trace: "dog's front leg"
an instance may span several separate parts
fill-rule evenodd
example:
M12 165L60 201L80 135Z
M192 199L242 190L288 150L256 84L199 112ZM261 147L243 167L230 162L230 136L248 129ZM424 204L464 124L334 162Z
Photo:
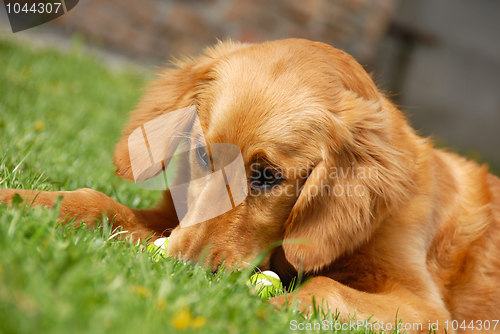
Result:
M429 333L429 329L437 330L436 333L445 333L446 323L451 324L449 312L443 306L428 300L424 300L411 292L396 285L385 293L368 293L355 290L329 278L320 276L314 278L296 292L270 299L270 303L278 307L291 304L295 301L299 303L299 310L304 311L304 315L310 315L313 307L313 296L315 296L315 304L320 310L332 312L338 311L346 328L359 330L372 329L378 331L383 329L389 332L399 329L408 333ZM447 328L446 333L456 333L451 328ZM402 321L398 324L395 318ZM356 314L356 319L351 318Z
M173 228L178 225L178 221L173 203L169 191L165 191L161 200L157 207L147 210L139 210L133 209L118 203L103 193L87 188L84 188L73 191L56 191L54 192L46 191L8 189L0 189L0 202L4 202L11 205L16 194L17 194L30 206L39 206L51 208L56 204L58 198L62 196L62 200L59 208L60 216L59 220L64 223L68 222L73 219L77 222L83 221L89 225L93 225L98 220L102 219L103 213L107 216L110 222L113 222L113 228L121 226L124 230L133 235L134 239L142 239L152 235L152 240L162 236L168 236Z

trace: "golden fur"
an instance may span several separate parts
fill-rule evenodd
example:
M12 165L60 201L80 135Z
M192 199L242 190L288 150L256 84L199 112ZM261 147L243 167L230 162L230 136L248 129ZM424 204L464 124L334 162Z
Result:
M428 324L439 321L439 332L443 332L444 321L499 320L500 313L500 180L476 164L446 151L435 149L429 140L416 135L401 112L380 92L364 69L350 56L325 44L292 39L255 45L226 42L209 49L200 57L177 62L177 69L163 70L133 113L115 152L117 175L133 180L127 141L132 131L142 124L168 112L195 104L207 142L233 143L240 147L246 167L256 162L287 171L281 184L259 196L249 195L243 203L215 219L184 228L179 227L170 194L167 190L158 206L149 210L134 210L117 203L105 195L89 189L66 192L39 192L34 204L52 206L56 197L62 193L61 218L83 219L90 223L104 212L136 237L143 238L153 231L156 237L171 235L169 253L185 260L202 261L199 257L204 248L209 250L203 262L214 271L224 261L229 266L249 262L274 242L283 240L283 244L264 259L260 269L274 269L286 283L300 270L313 279L297 292L303 309L312 304L312 295L345 316L356 313L358 317L393 323L397 314L406 323L422 323L424 328L408 331L428 333ZM14 193L33 199L32 191L0 190L0 201L9 202ZM362 195L334 194L335 189L349 189L363 189ZM348 171L339 177L330 177L327 172L334 169ZM278 307L286 303L285 296L270 299ZM360 177L359 171L374 171L373 175ZM476 330L459 333L481 333L477 325ZM289 172L302 169L307 175ZM286 187L292 190L286 194L279 190ZM317 189L330 189L318 196Z

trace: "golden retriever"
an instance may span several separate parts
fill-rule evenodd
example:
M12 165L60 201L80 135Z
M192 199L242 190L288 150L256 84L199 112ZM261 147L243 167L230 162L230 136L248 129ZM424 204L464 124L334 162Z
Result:
M116 175L134 180L127 140L135 129L161 115L194 105L207 143L230 143L240 147L248 181L248 195L242 203L215 218L184 227L179 225L170 191L166 190L159 204L150 210L135 210L117 203L106 195L90 189L54 192L0 190L0 200L9 203L16 192L36 205L52 206L58 196L63 195L60 211L61 219L73 218L91 223L103 213L137 238L144 238L153 232L155 238L170 235L168 253L188 261L201 261L214 271L224 262L227 267L250 262L276 241L284 243L267 255L259 267L276 271L286 283L300 271L312 279L295 294L303 310L312 305L312 298L333 310L337 309L344 318L355 313L358 318L393 324L397 316L403 320L409 332L428 333L432 323L439 332L457 333L500 332L500 325L493 329L500 315L500 179L488 173L487 168L435 147L430 140L418 136L401 113L378 89L364 69L350 55L325 44L295 38L255 45L230 42L219 43L199 57L177 62L177 69L165 70L152 85L133 113L115 152ZM212 194L202 184L189 190L207 200ZM281 306L292 300L293 295L271 298L271 304ZM196 209L199 201L188 204Z

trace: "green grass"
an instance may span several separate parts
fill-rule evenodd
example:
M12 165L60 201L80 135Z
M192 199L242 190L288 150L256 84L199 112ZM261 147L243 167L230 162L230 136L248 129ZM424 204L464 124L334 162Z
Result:
M290 333L290 320L305 321L300 314L292 311L278 313L274 308L251 293L247 284L248 273L228 273L224 271L212 276L199 266L186 265L173 259L155 261L144 249L144 244L134 244L128 240L118 240L105 224L97 230L88 230L85 226L71 227L56 224L57 210L28 209L21 202L13 207L0 204L0 333L166 333L194 331L204 333ZM99 61L80 54L78 46L65 55L53 50L34 50L7 40L0 40L0 187L46 190L72 190L86 186L101 191L122 203L134 207L148 207L157 201L159 192L140 190L133 184L113 175L112 152L128 113L134 107L148 78L132 71L110 72ZM316 314L311 321L335 318L332 314ZM357 333L347 331L337 333Z

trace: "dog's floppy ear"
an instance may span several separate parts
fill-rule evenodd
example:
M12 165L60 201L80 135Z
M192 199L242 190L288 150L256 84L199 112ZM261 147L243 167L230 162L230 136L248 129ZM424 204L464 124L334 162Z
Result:
M287 259L296 269L311 273L317 272L334 261L338 257L347 251L353 250L369 238L374 227L376 217L371 215L377 203L374 199L376 195L363 178L378 177L377 170L368 171L360 178L353 174L359 173L360 165L345 164L342 168L336 169L335 161L322 161L313 170L307 179L285 225L284 241L283 248Z
M368 241L381 221L391 212L410 198L414 188L414 166L410 163L411 157L388 142L384 143L376 134L366 134L365 138L358 138L359 142L344 145L338 154L334 154L317 164L309 175L304 185L284 227L284 238L283 247L286 258L298 271L302 270L307 273L315 273L332 263L341 255L353 251L361 245Z
M284 226L284 238L283 247L286 258L296 269L311 273L317 272L330 264L343 254L353 251L369 239L388 213L397 209L402 203L407 202L415 190L416 168L417 137L406 122L404 116L380 93L359 64L342 54L339 62L338 56L333 62L335 66L332 72L341 82L340 87L332 87L331 92L336 92L340 99L327 108L332 114L337 123L331 125L330 133L343 134L337 143L326 143L321 160L310 173ZM317 141L326 141L324 136ZM370 85L370 87L363 87L359 85ZM334 54L327 50L330 55Z
M228 41L229 42L221 42L214 47L206 49L203 56L193 59L188 59L175 62L176 69L167 69L160 73L157 79L151 83L142 99L134 111L132 111L129 121L126 127L122 138L115 148L114 159L117 175L129 180L134 180L129 154L128 145L128 138L133 131L148 122L156 118L169 112L181 109L193 105L195 97L202 87L204 82L210 81L211 77L210 71L215 61L222 56L249 46L249 44L240 43Z

